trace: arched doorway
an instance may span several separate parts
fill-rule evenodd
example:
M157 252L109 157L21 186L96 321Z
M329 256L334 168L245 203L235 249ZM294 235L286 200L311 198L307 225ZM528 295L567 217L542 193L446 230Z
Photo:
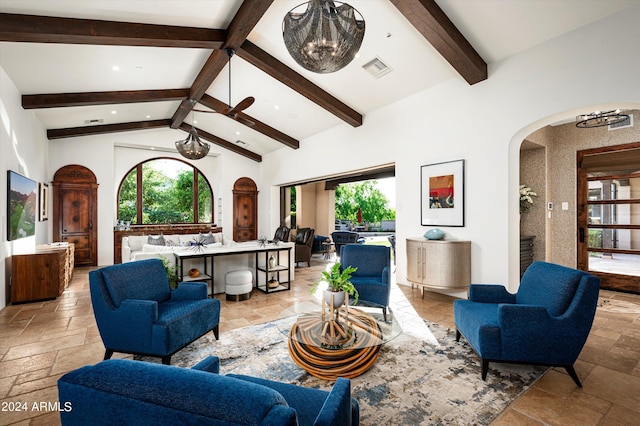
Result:
M75 246L74 264L78 266L97 266L97 231L98 227L97 204L97 191L98 185L95 174L88 168L78 165L67 165L56 171L52 184L53 188L53 241L72 242Z
M238 242L256 240L258 227L257 220L257 210L258 206L257 201L258 192L257 187L254 181L247 177L241 177L235 183L233 189L233 240Z

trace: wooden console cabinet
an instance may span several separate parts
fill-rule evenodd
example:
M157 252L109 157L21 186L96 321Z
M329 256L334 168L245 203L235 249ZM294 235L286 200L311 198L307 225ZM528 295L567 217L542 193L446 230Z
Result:
M471 242L454 240L428 240L424 238L408 238L406 243L407 257L407 280L413 285L418 285L424 297L424 288L443 289L459 289L469 286L471 279Z
M62 244L60 245L38 245L33 253L16 255L12 255L11 290L11 303L18 303L49 299L54 299L62 294L69 284L73 273L74 263L74 244Z

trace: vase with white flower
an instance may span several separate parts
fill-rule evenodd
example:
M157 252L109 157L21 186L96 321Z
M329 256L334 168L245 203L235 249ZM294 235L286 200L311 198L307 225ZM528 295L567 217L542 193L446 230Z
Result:
M535 192L529 187L525 185L520 185L519 190L519 203L520 213L525 213L529 211L534 202L533 197L537 197L537 193Z

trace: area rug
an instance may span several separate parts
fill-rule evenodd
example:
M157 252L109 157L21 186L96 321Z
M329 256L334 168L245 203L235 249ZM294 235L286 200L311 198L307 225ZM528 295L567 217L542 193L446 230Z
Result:
M491 364L486 381L482 381L479 360L466 341L455 342L455 331L418 319L419 324L404 328L412 331L403 334L383 346L379 358L370 370L352 380L352 394L360 403L361 425L486 425L496 418L506 406L532 385L547 370L541 367L501 364ZM210 354L221 358L221 374L235 373L251 375L313 388L331 389L332 383L311 376L295 364L288 355L286 339L275 322L220 333L218 342L209 333L173 356L172 365L190 367Z
M597 308L604 311L616 313L623 313L640 314L640 305L630 302L622 300L611 299L603 298L599 298Z

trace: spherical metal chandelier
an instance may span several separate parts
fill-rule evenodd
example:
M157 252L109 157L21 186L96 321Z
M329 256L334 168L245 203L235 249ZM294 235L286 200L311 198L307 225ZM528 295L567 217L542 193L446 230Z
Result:
M189 134L185 140L176 141L175 144L177 150L185 158L194 160L203 158L208 154L210 147L208 143L200 141L197 131L194 127L191 127Z
M345 3L328 0L312 0L294 8L286 14L283 20L283 36L284 42L292 58L300 65L307 70L318 73L331 73L342 69L352 61L361 46L365 30L365 22L362 16L356 9Z

